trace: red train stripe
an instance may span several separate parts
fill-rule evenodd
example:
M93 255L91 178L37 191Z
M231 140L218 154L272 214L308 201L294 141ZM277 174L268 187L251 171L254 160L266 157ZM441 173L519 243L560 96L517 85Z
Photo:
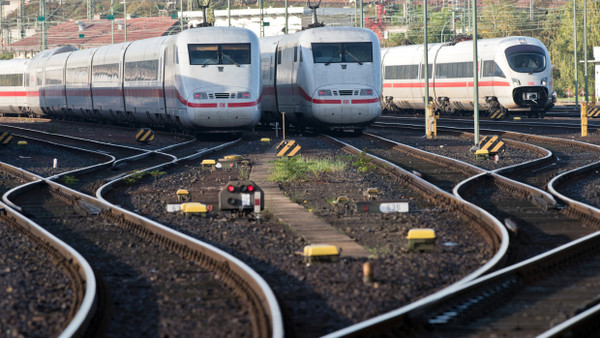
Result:
M473 87L473 81L463 82L441 82L437 81L434 83L430 81L428 86L431 88L458 88ZM400 83L396 82L384 82L383 85L384 88L424 88L424 82L404 82ZM510 86L510 83L506 81L495 81L479 81L478 83L479 87L501 87Z
M371 99L362 99L352 100L351 103L354 104L366 104L375 103L379 102L379 98L373 98Z

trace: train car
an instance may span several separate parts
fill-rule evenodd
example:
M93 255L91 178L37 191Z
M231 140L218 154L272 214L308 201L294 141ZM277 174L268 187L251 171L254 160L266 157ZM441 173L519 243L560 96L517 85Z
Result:
M556 97L553 90L552 67L549 54L545 46L535 38L520 36L478 40L478 61L479 109L494 114L510 112L524 112L530 115L542 115L553 106ZM462 112L472 112L475 106L473 98L473 40L454 43L430 44L428 50L429 97L433 102L436 110L443 114L454 114ZM382 50L383 96L383 104L388 107L402 109L425 109L424 62L424 45L414 45L388 48Z
M184 125L195 126L214 130L222 128L243 127L250 128L260 120L261 87L260 68L260 52L258 39L254 33L247 29L230 27L204 27L206 28L191 29L177 35L167 43L165 52L167 67L165 67L165 97L168 117L172 117ZM205 32L201 34L191 34L192 31Z
M25 84L25 77L27 64L29 60L20 59L11 60L3 61L6 65L6 67L0 67L0 114L5 113L19 114L24 113L27 106L27 94Z
M179 34L111 45L79 51L71 47L64 47L42 52L26 63L24 75L28 81L23 81L22 89L26 94L26 111L32 115L47 115L111 120L127 124L171 126L194 131L225 131L249 129L259 122L261 93L259 44L256 35L247 29L224 27L205 27L183 31ZM14 62L0 62L0 74L8 72Z
M292 34L261 38L261 74L263 86L262 121L267 123L281 120L284 112L286 121L301 129L305 127L320 129L350 129L360 131L374 121L381 113L380 97L382 83L379 38L370 30L352 27L319 27Z

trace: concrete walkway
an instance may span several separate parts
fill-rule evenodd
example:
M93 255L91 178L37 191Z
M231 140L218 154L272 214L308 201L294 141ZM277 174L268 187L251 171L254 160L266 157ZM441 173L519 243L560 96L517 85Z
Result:
M356 242L313 214L309 212L304 207L293 202L281 191L276 183L266 181L269 175L269 171L277 157L274 150L272 153L268 152L256 163L253 163L253 167L250 177L264 192L265 206L278 220L286 224L297 231L303 238L311 244L325 244L334 245L342 250L340 256L366 257L372 254L356 243Z

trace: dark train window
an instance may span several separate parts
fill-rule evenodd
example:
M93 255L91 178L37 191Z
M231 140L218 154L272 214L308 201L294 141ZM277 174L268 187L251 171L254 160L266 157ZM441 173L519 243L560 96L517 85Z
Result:
M281 64L282 56L282 51L280 47L278 47L276 52L277 64Z
M62 69L56 69L54 70L46 70L45 73L45 84L48 85L58 85L63 84L63 73Z
M483 70L482 77L500 77L505 78L505 76L503 72L495 61L491 60L484 60L483 63Z
M295 45L293 49L294 53L293 51L294 55L294 62L298 62L297 61L298 47L296 46Z
M312 43L312 48L314 63L353 63L372 62L372 42L356 42L354 43Z
M23 86L23 81L24 77L22 72L17 74L0 74L0 86Z
M88 72L88 67L70 67L72 68L67 68L66 73L66 83L69 84L88 84L88 80L89 76Z
M114 63L112 64L107 64L93 65L92 70L92 78L94 82L101 81L107 82L112 81L118 81L120 77L119 76L119 63Z
M513 46L506 49L505 53L509 65L512 70L523 73L535 73L544 71L546 68L546 61L545 52L541 47L529 45L516 45L518 46Z
M384 78L392 80L409 79L418 79L418 65L398 65L396 66L386 66L384 70Z
M436 78L456 78L473 77L473 62L460 62L458 63L448 63L436 64Z
M251 63L250 44L246 43L244 44L192 44L188 45L189 56L191 65L199 65L230 64L234 64L238 65Z
M428 78L431 79L432 77L432 64L429 64L427 69L428 73ZM425 69L423 64L421 64L421 73L420 78L424 78L425 74Z
M124 75L125 81L154 81L158 80L159 68L159 60L144 60L142 61L125 62L125 66Z

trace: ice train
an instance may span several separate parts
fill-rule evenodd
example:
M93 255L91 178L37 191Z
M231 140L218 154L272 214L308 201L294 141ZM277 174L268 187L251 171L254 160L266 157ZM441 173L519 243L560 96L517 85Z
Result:
M169 126L196 131L242 130L252 128L260 119L261 88L258 37L248 29L225 27L204 27L184 31L176 35L159 37L81 50L70 47L62 47L41 52L29 60L0 61L0 112L23 113L33 116L49 115L63 117L77 117L95 120L105 119L130 124Z
M479 108L493 116L506 116L508 112L518 112L530 115L542 115L554 105L556 98L553 89L552 66L549 54L545 46L535 38L520 36L478 40L478 64ZM444 115L462 112L472 112L475 106L473 91L473 40L454 43L428 44L429 96L436 110ZM387 48L382 50L383 93L382 98L385 107L395 109L425 109L424 60L424 45L412 45Z
M359 132L381 115L380 97L382 84L380 47L378 37L370 30L352 27L320 27L305 30L292 34L260 38L263 96L261 104L263 122L281 121L284 112L286 121L301 129L308 127L319 129L349 129Z

